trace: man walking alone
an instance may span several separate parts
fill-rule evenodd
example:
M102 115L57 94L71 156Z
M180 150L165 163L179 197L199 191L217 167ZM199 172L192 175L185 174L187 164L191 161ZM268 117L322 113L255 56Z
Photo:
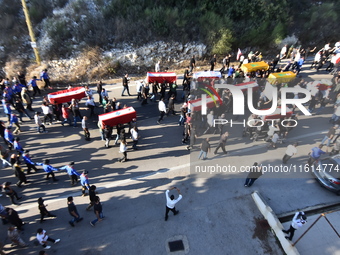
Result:
M176 203L180 201L182 198L182 196L179 189L175 187L165 191L165 193L167 202L166 204L165 221L169 220L168 219L168 214L170 210L172 211L174 215L178 214L179 212L179 211L175 209L175 207ZM174 195L171 195L169 198L169 194L170 190L174 190L172 189L176 189L179 195L177 199L173 199L175 198Z

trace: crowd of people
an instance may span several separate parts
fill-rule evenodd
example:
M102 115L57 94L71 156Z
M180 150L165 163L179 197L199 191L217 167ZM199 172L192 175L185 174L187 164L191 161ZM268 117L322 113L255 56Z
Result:
M89 195L90 201L87 210L94 208L96 218L90 222L91 227L104 218L101 205L100 199L97 195L96 186L90 184L87 169L79 173L75 168L75 162L73 161L62 167L56 168L50 164L50 159L46 159L41 162L36 162L31 155L30 151L25 149L19 136L26 132L22 128L34 122L38 134L43 133L48 133L48 125L61 129L67 124L71 127L77 127L78 122L81 122L85 140L90 141L89 120L96 121L98 115L126 108L114 98L110 98L101 81L97 85L97 91L100 101L95 103L93 90L85 85L86 100L82 108L80 100L74 99L67 103L61 104L52 103L39 86L37 81L43 81L44 92L52 88L47 69L43 69L39 80L35 75L28 83L24 74L20 72L12 80L5 78L0 80L3 108L7 121L0 121L0 135L4 142L0 144L2 168L12 167L14 175L17 179L16 188L8 181L3 182L0 188L4 195L8 197L12 205L18 206L22 200L22 194L17 188L30 185L29 176L33 171L39 173L41 168L46 174L46 180L58 181L54 172L65 171L69 177L71 186L81 185L81 196ZM25 223L19 216L18 212L10 206L4 207L0 205L0 215L4 224L10 224L8 231L8 236L14 246L26 247L27 243L22 240L21 234ZM139 137L136 118L134 118L127 126L123 123L116 126L117 132L115 139L115 145L120 143L119 150L125 155L117 161L123 162L127 161L127 139L131 138L132 149L136 151ZM113 126L105 125L98 121L98 125L102 140L105 141L105 147L109 147L110 140L114 139ZM55 240L48 237L45 230L38 228L37 233L37 240L46 249L52 248L47 241L58 243L60 239ZM81 218L73 203L73 199L69 196L67 206L70 214L73 218L68 222L73 228L75 222L80 222ZM38 200L38 207L40 214L40 223L44 222L45 217L55 218L57 216L47 210L42 196ZM129 92L127 84L128 73L123 80L123 90ZM39 105L40 96L42 99L40 106L33 108L33 104ZM124 130L128 127L128 133ZM73 88L69 85L68 89Z
M19 136L23 131L22 127L27 122L34 121L36 129L39 134L48 132L47 125L64 124L75 127L81 122L85 140L90 141L90 133L89 120L95 121L99 113L106 113L126 108L115 97L111 98L101 82L97 84L96 89L99 100L95 102L94 97L95 93L89 86L85 86L86 100L83 105L87 109L85 115L81 106L82 102L73 98L70 103L58 104L51 103L47 96L43 96L39 110L34 110L32 106L36 104L42 94L37 81L43 81L45 90L51 88L51 84L47 69L43 69L39 79L35 75L27 82L24 74L20 72L13 79L3 78L0 82L2 94L2 100L3 110L7 121L0 121L0 134L3 139L3 145L0 145L2 164L2 168L13 167L13 173L18 180L16 186L30 185L28 178L32 170L38 173L41 166L46 174L46 179L57 183L54 171L66 171L70 179L70 186L76 186L80 180L82 196L89 194L90 200L87 211L94 207L96 218L89 223L93 226L104 218L100 201L97 195L95 185L90 185L88 176L89 172L85 170L81 173L76 170L73 161L60 168L53 167L48 158L39 163L34 161L29 150L25 150ZM340 93L339 66L335 58L340 52L340 41L332 49L328 43L321 50L296 48L284 46L281 51L273 60L268 62L270 69L246 73L240 68L242 64L261 61L263 57L261 51L251 52L246 56L241 53L238 57L238 64L232 63L232 57L229 53L223 58L220 70L224 81L229 84L237 84L256 80L259 89L253 95L253 103L260 109L271 108L273 101L265 94L266 78L272 73L292 70L296 75L300 73L305 60L310 52L317 52L311 67L318 71L325 67L325 71L334 72L333 86L326 91L315 90L311 83L304 80L294 81L288 84L274 84L279 88L287 86L306 88L311 91L312 97L307 106L310 112L319 114L327 104L334 104L334 114L330 121L335 125L328 135L321 143L328 147L337 140L332 140L339 130L340 112ZM222 102L211 109L207 115L203 115L199 112L190 110L190 101L200 98L197 88L203 88L207 85L212 87L221 80L202 79L195 82L196 91L192 89L193 73L196 69L196 59L193 55L188 65L185 69L182 86L182 93L178 93L178 85L174 82L153 83L149 84L145 81L137 81L136 92L137 97L132 99L139 101L143 107L150 102L158 102L157 106L160 114L156 123L160 124L164 122L164 117L170 115L177 115L176 104L180 104L178 119L178 126L182 126L181 133L183 142L188 150L193 149L199 136L206 134L219 134L219 139L214 154L221 149L224 154L228 153L226 147L229 134L228 125L224 124L214 125L214 119L224 119L229 113L233 112L233 95L229 89L217 89ZM114 145L118 145L122 156L118 161L123 162L127 161L128 139L131 139L132 149L137 150L138 141L140 137L136 118L128 123L128 133L124 122L114 126L104 125L98 120L99 133L105 147L110 147L110 141L115 140ZM276 148L278 142L286 138L293 126L293 122L287 121L284 127L281 121L276 121L271 125L260 125L262 117L251 113L247 121L252 121L254 125L244 129L243 135L255 141L262 135L269 148ZM9 222L8 235L13 244L23 247L27 245L20 236L24 223L13 208L0 206L0 214L4 223ZM11 204L16 205L22 198L20 193L7 181L1 185L3 193L9 197ZM72 197L67 197L67 207L72 218L68 223L73 227L83 219L77 210ZM48 237L44 229L37 229L37 238L42 246L48 250L47 241L58 243L60 239L55 240ZM45 217L57 217L47 210L42 196L38 200L38 207L40 214L40 222L43 222ZM210 138L206 137L200 147L199 158L206 159L211 151ZM123 78L121 96L132 96L129 86L130 81L128 73ZM217 67L217 58L215 54L210 62L210 70L214 71ZM284 164L294 153L288 151L283 160ZM296 118L298 114L292 104L292 115L289 119ZM251 186L254 181L250 176L244 185ZM156 62L155 72L161 72L160 62ZM292 98L301 96L292 94ZM26 174L23 165L26 165Z

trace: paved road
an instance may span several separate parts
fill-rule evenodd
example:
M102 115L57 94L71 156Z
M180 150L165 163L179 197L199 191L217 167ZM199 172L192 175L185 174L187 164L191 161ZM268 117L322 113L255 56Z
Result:
M189 153L181 143L182 128L177 126L178 117L167 117L162 125L157 125L157 104L151 103L143 107L136 101L131 102L131 98L127 97L120 98L120 84L106 85L111 97L115 96L124 103L134 106L137 110L142 139L139 151L129 151L128 155L131 160L125 163L118 163L118 147L104 148L94 121L90 129L93 140L89 142L84 141L81 128L63 127L58 124L47 126L49 134L36 134L31 123L24 127L25 132L20 135L26 149L30 149L37 163L49 157L53 166L60 167L71 161L75 161L77 171L88 169L91 183L97 185L104 208L105 220L93 228L88 224L94 217L94 213L85 211L89 198L80 196L80 187L70 187L66 173L57 173L58 183L45 182L42 171L28 176L32 183L21 189L24 199L20 206L14 207L25 221L29 222L23 235L24 240L30 242L30 247L23 249L13 249L7 244L5 250L14 254L36 254L40 247L34 246L35 229L42 226L54 237L63 239L61 243L54 245L49 254L166 254L167 241L171 238L176 237L187 241L189 254L247 254L250 250L255 254L282 254L281 250L250 198L251 191L258 189L276 213L283 213L313 205L338 201L336 196L318 186L308 173L296 173L292 172L283 174L268 173L255 182L252 188L243 188L245 173L236 173L205 175L195 175L191 166L197 164L197 149ZM264 164L279 165L286 145L281 146L275 150L268 150L262 141L252 143L248 138L242 138L240 127L229 128L231 133L227 148L229 152L228 156L210 155L205 164L233 165L239 168L257 161ZM298 155L288 162L298 167L306 162L306 152L323 138L322 133L328 130L329 126L327 121L332 111L329 107L322 116L300 117L299 126L290 133L289 139L300 143ZM184 199L177 204L181 214L175 217L170 216L168 222L164 222L164 190L174 185L181 188ZM73 228L66 223L70 218L66 208L66 198L69 194L75 196L75 203L85 220ZM48 209L58 215L58 219L49 219L43 224L39 223L36 199L41 196L45 197ZM15 182L10 168L0 171L1 180L8 180ZM0 201L5 206L9 205L9 199L1 196ZM217 145L217 135L211 135L213 147ZM0 241L5 239L5 228L0 233Z

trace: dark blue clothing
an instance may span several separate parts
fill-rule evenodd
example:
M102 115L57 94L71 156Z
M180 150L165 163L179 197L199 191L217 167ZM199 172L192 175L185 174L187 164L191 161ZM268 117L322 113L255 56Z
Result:
M44 71L43 71L40 76L40 79L49 79L48 73Z
M28 84L29 85L31 85L33 87L37 87L37 85L36 81L40 79L31 79Z
M22 156L25 163L28 164L35 165L35 164L30 158L28 155L29 154L23 154Z
M10 121L10 125L12 125L14 123L18 123L19 121L16 115L11 114Z

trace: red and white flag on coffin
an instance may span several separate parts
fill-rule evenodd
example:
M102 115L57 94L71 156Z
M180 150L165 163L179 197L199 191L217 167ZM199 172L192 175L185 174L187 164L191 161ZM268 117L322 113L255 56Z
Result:
M239 60L241 55L242 55L242 53L239 47L238 49L237 56L237 60Z
M84 87L77 87L66 90L58 91L57 92L49 93L48 96L49 101L53 104L55 103L57 104L69 102L74 98L79 100L86 96Z
M253 90L253 91L258 89L259 87L257 83L258 82L253 81L251 82L249 82L237 84L234 86L236 86L242 90L243 91L244 91L248 88L252 88Z
M191 111L201 111L202 103L202 102L201 98L193 100L192 100L188 102L188 106ZM209 109L214 107L215 105L215 103L213 99L212 98L208 96L206 99L207 99L206 105L207 103L207 108L209 108Z
M277 107L273 113L269 115L263 116L261 116L262 121L263 120L267 120L280 119L284 117L288 117L292 116L293 113L292 110L287 107L286 108L286 115L281 115L281 106ZM267 109L262 109L265 110L269 110Z
M176 81L177 79L176 73L172 72L147 72L147 82L149 83L156 82L161 83L166 82L171 83Z
M117 125L118 124L122 124L130 122L134 118L136 118L136 112L133 107L129 107L118 110L99 115L99 121L105 126L107 125L112 127Z

